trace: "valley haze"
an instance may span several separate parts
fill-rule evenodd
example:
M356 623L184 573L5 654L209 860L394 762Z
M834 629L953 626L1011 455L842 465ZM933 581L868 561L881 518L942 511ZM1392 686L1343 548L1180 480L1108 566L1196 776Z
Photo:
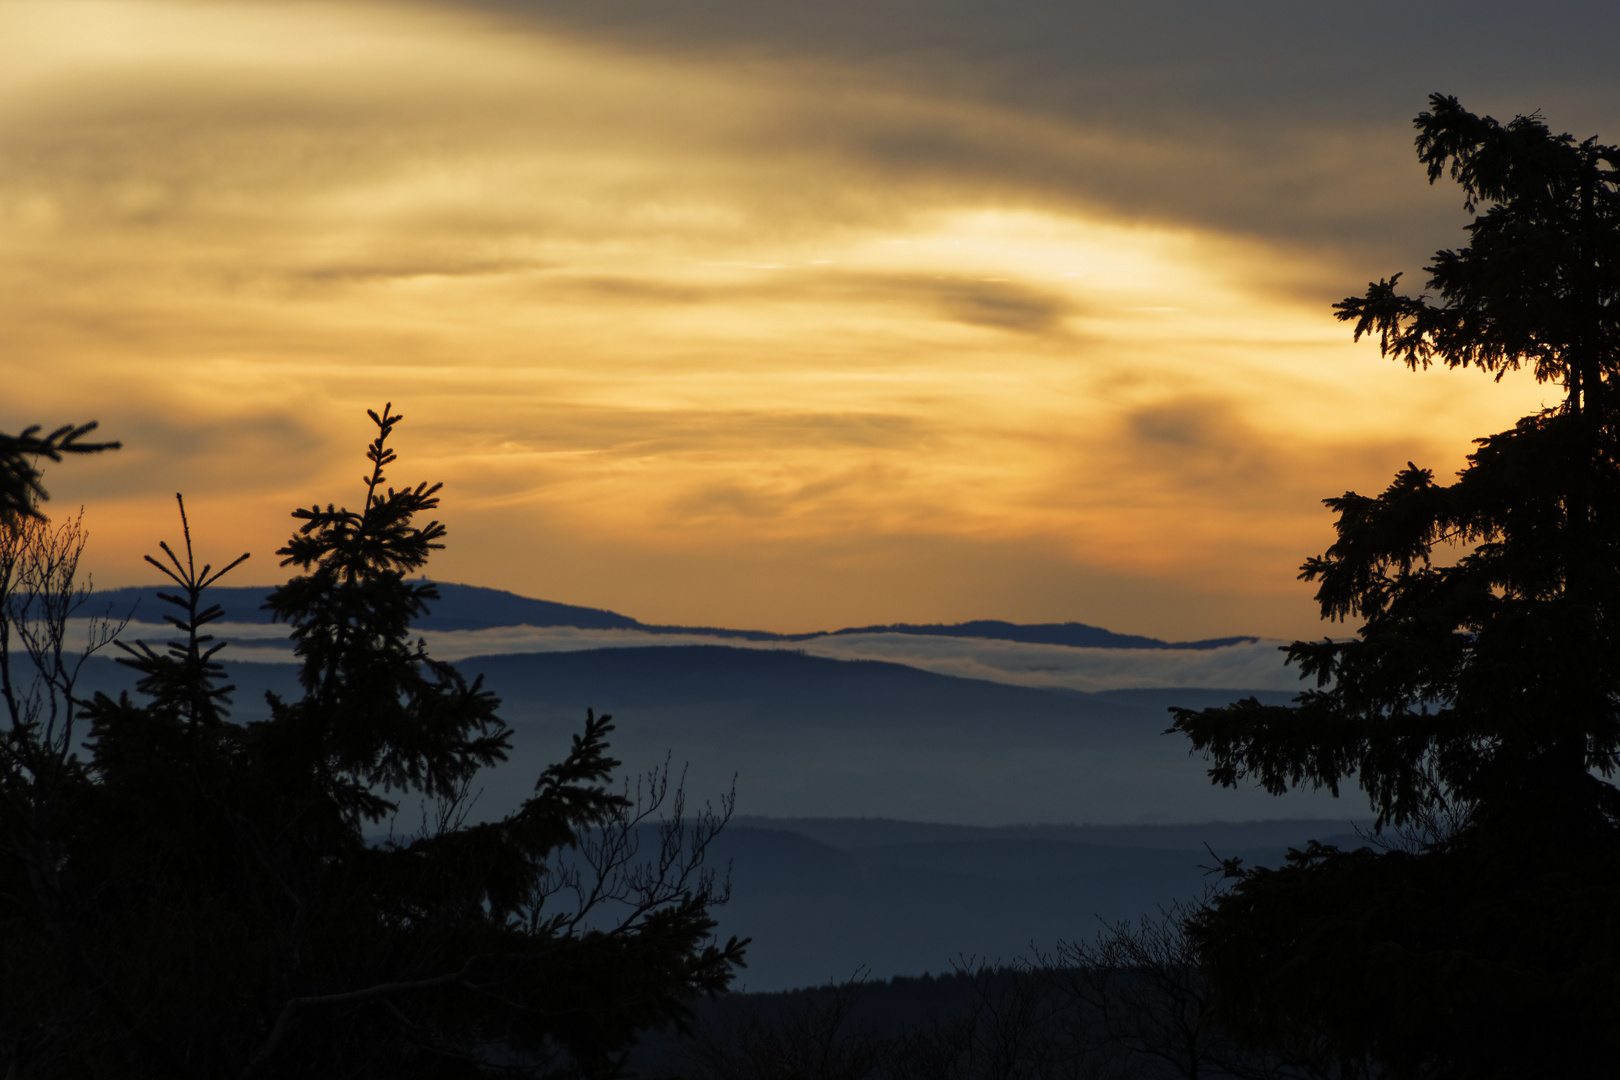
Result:
M841 980L862 969L875 978L945 971L968 955L982 962L1005 961L1199 895L1210 885L1216 856L1272 865L1311 839L1355 843L1368 815L1359 799L1214 788L1180 736L1165 734L1168 705L1215 706L1248 694L1283 703L1296 691L1298 674L1282 664L1277 642L1242 636L1172 643L1073 623L1028 626L985 620L947 626L884 625L796 635L711 627L649 626L616 612L537 600L487 588L437 582L441 597L415 627L433 655L486 680L513 731L511 759L481 774L474 820L506 814L530 793L536 774L562 754L589 707L614 716L611 746L632 783L665 766L684 783L691 809L735 790L738 814L710 849L710 865L730 874L731 901L717 911L720 932L754 939L737 990L777 991ZM264 691L294 693L295 668L286 626L268 622L264 588L215 588L206 597L222 605L227 621L210 626L225 641L235 720L262 717ZM171 637L155 587L95 593L92 609L135 614L121 638L156 644ZM87 667L86 688L130 689L133 675L102 655ZM411 802L373 835L409 835L420 826L421 806Z
M1213 707L1250 694L1281 703L1298 691L1298 673L1282 664L1277 642L1245 638L1175 644L1127 637L1079 624L1037 628L968 623L979 634L1000 632L1003 638L956 636L944 627L921 633L881 628L817 635L775 635L711 628L647 627L612 612L533 600L497 590L447 584L418 629L433 654L487 680L514 731L513 760L484 774L479 815L494 815L516 806L541 768L560 755L589 708L615 716L614 752L633 773L671 762L696 798L713 797L736 784L740 813L792 817L877 817L995 827L1023 823L1125 823L1365 816L1359 796L1340 800L1318 791L1274 797L1256 788L1216 789L1181 737L1166 734L1168 706ZM267 589L213 589L229 620L216 626L236 690L234 708L238 720L261 715L264 690L290 688L295 673L285 627L271 624L259 606ZM153 589L98 593L94 607L153 619L159 608ZM91 676L108 687L133 684L124 670L100 658ZM127 626L124 638L162 641L168 628L144 622ZM1006 638L1064 635L1100 644L1076 646Z
M479 656L705 644L773 650L786 648L827 659L887 661L941 674L1027 686L1061 687L1083 691L1183 687L1289 690L1298 685L1298 673L1283 666L1279 640L1237 636L1178 643L1116 633L1079 623L1021 625L990 619L950 625L898 624L849 628L826 632L786 633L706 627L648 625L614 612L533 599L500 590L438 582L441 598L415 626L434 656L455 662ZM272 624L261 605L269 588L215 588L209 597L226 611L215 635L232 643L236 659L272 663L293 661L285 629ZM132 615L124 638L154 640L168 631L158 620L161 587L123 588L98 594L96 609Z

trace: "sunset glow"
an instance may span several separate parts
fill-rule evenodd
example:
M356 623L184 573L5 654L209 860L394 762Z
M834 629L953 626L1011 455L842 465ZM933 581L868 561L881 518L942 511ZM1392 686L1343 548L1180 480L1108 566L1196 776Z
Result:
M1343 166L1370 223L1386 204L1432 207L1430 232L1394 240L1297 243L1220 217L1107 198L1085 175L1161 171L1173 135L1133 142L1075 115L937 87L839 57L739 51L681 55L448 4L11 3L0 14L0 318L6 328L0 429L97 419L123 451L49 471L54 508L85 506L98 585L150 584L139 557L176 532L171 493L183 490L204 550L217 561L253 551L236 584L271 583L293 505L357 500L368 406L403 411L395 483L441 480L450 541L432 575L670 622L796 630L884 621L1075 620L1164 637L1321 633L1296 566L1331 536L1321 497L1381 487L1408 458L1449 473L1475 438L1557 397L1528 378L1402 369L1333 320L1329 303L1396 269L1415 279L1436 244L1462 242L1456 197L1427 189L1400 124L1297 145ZM1211 165L1211 188L1242 186ZM1408 117L1434 86L1412 89Z

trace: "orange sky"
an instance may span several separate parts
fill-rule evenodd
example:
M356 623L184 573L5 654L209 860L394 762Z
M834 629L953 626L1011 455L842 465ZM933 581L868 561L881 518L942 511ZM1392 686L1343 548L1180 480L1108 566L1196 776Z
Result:
M1229 99L1170 79L1110 97L1134 70L1077 72L1015 39L997 54L970 25L903 52L890 24L855 23L805 40L767 22L723 40L701 26L589 20L570 4L10 2L0 12L0 300L1 430L95 418L124 451L50 470L54 509L85 506L98 585L148 583L140 556L177 532L171 494L184 491L203 550L217 561L252 550L235 584L271 583L293 505L357 499L369 405L404 411L394 481L442 480L450 542L431 574L661 621L796 630L889 621L1076 620L1165 637L1320 634L1298 564L1331 537L1322 496L1381 487L1406 459L1454 471L1470 440L1556 396L1526 380L1407 370L1352 342L1327 306L1377 274L1419 271L1434 247L1464 241L1456 192L1425 187L1406 124L1434 88L1501 115L1542 105L1555 125L1603 122L1574 83L1531 85L1430 70L1373 91L1316 85L1342 111L1266 112L1302 72L1279 62L1269 84L1234 54Z

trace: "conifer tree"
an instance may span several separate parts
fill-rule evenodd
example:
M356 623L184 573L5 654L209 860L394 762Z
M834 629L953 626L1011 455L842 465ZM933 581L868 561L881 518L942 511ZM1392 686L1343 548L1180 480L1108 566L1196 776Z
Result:
M0 528L15 529L22 520L42 516L37 506L47 498L39 465L40 458L59 463L66 454L96 453L121 447L118 442L91 443L85 440L98 426L94 421L80 425L63 425L42 436L40 425L32 425L16 435L0 434Z
M50 790L18 771L0 779L0 928L6 945L31 944L3 962L11 983L0 988L0 1056L21 1076L341 1077L614 1076L639 1030L684 1020L691 997L725 987L746 943L713 941L710 908L724 892L701 862L731 803L687 821L665 774L634 790L611 785L610 718L590 715L563 760L541 772L531 798L501 820L467 824L467 800L475 773L506 758L511 737L493 693L428 654L409 626L437 596L431 584L406 580L442 544L443 526L418 520L438 506L438 486L388 487L389 438L400 419L386 407L375 422L361 510L314 506L294 512L300 529L279 553L298 575L270 595L267 607L292 628L301 695L269 698L270 718L243 724L230 720L231 691L208 628L222 616L205 590L232 566L197 569L188 526L183 549L149 561L173 581L168 619L180 636L165 648L126 647L138 695L78 702L89 725L88 757L63 752ZM377 836L405 799L424 800L419 834ZM27 752L37 733L13 724L13 744Z
M1620 1054L1620 798L1609 779L1620 760L1620 172L1620 148L1553 134L1537 114L1502 124L1437 94L1416 121L1417 150L1432 183L1448 173L1464 190L1469 244L1433 256L1426 295L1403 295L1397 274L1336 305L1338 316L1415 370L1439 363L1501 377L1521 367L1563 390L1563 401L1481 440L1452 484L1410 462L1378 496L1349 493L1325 501L1337 515L1335 544L1302 566L1326 619L1362 621L1354 639L1294 643L1286 653L1315 684L1287 708L1246 700L1218 710L1175 710L1175 727L1212 760L1211 778L1228 787L1252 778L1273 792L1356 783L1371 799L1381 834L1358 852L1313 844L1278 871L1232 869L1237 883L1191 926L1224 1023L1252 1043L1309 1051L1344 1075L1497 1077L1604 1075Z

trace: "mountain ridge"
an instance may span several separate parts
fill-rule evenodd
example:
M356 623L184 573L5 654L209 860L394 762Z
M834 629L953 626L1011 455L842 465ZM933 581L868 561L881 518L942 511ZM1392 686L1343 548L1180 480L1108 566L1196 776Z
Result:
M753 641L800 642L818 638L867 634L904 634L981 639L1094 648L1186 650L1208 650L1260 640L1249 635L1175 642L1138 635L1121 634L1079 622L1019 624L998 620L975 620L952 624L895 623L800 633L782 633L714 627L650 624L611 611L531 598L505 590L434 581L441 598L431 604L430 612L414 625L420 630L479 630L518 625L601 630L632 630L655 635L685 634ZM214 587L207 598L222 607L227 622L268 624L273 621L262 605L272 587ZM93 603L119 613L125 606L157 622L165 607L158 595L170 590L162 586L131 586L97 593Z

